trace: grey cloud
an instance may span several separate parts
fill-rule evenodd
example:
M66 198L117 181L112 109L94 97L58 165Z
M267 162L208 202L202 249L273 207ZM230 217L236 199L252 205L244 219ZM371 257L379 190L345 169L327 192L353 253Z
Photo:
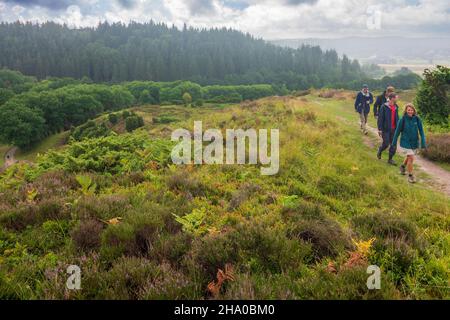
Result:
M296 6L302 4L307 4L311 5L317 3L318 0L285 0L286 4L289 5Z
M60 0L56 1L52 0L3 0L7 3L9 3L24 6L22 7L27 7L36 6L43 7L52 10L60 10L65 9L69 6L73 4L76 4L77 0Z
M136 0L117 0L118 3L124 8L128 9L132 8L136 6Z
M188 7L192 15L200 15L215 12L215 8L212 0L187 0Z

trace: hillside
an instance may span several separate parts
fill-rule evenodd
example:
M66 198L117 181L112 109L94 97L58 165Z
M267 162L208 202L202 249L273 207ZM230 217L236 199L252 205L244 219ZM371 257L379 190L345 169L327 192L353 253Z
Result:
M331 99L321 98L315 93L303 97L270 97L234 105L207 104L201 108L142 106L130 109L145 120L144 127L127 134L115 127L118 134L81 140L37 158L34 165L24 163L11 167L0 176L0 298L93 299L202 299L206 298L229 299L380 299L436 299L449 298L450 199L432 188L425 175L412 187L398 173L397 169L377 160L370 144L358 131L353 110L353 94L343 92ZM280 128L280 172L273 176L261 176L259 166L219 165L175 166L170 162L170 133L177 128L193 129L193 121L202 120L204 128ZM65 288L67 266L76 264L82 269L82 290L70 291ZM368 265L378 265L382 271L381 290L369 291L366 286ZM218 269L224 270L226 280L217 279ZM107 121L104 116L96 122Z
M185 26L182 30L162 24L152 22L146 23L131 23L127 25L119 23L101 23L95 28L72 29L64 25L48 22L43 24L21 23L0 23L0 67L6 67L40 79L48 77L71 77L77 79L88 78L95 82L118 82L140 80L163 81L189 80L202 84L245 84L268 83L285 84L292 89L316 87L355 80L360 80L363 75L358 62L345 57L339 57L334 50L323 50L318 46L294 49L282 48L238 31L229 29L196 29Z
M372 63L379 64L400 65L411 64L412 69L414 65L418 64L437 65L435 64L449 65L450 43L448 37L423 37L407 35L403 37L395 37L385 35L381 37L348 37L332 39L296 39L276 40L270 41L274 44L296 48L306 45L319 46L324 49L334 49L340 54L346 54L353 58L357 59L363 63ZM396 43L386 54L385 42Z

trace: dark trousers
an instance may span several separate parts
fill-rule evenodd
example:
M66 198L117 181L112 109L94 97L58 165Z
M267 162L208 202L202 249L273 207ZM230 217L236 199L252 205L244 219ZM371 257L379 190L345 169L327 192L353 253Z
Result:
M395 133L393 130L390 132L382 132L382 139L383 141L380 147L378 152L380 154L388 148L389 148L389 159L392 159L396 153L397 147L396 145L393 145L393 138Z

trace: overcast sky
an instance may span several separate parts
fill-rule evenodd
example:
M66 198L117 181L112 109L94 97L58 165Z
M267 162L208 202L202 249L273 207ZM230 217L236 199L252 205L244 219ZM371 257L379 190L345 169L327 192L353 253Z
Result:
M75 26L95 26L99 21L120 22L126 23L132 20L142 22L152 19L157 22L164 22L181 27L184 23L197 27L232 27L266 39L285 39L315 37L328 38L363 35L364 36L432 36L441 37L450 35L450 0L445 0L0 0L0 21L28 20L40 22L51 20Z

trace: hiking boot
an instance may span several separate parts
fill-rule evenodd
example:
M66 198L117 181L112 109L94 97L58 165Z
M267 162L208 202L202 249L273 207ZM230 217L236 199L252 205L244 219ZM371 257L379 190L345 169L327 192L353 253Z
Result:
M397 164L393 159L389 159L388 162L388 164L395 166L397 166Z
M406 166L405 165L401 165L400 168L400 174L402 175L406 175Z
M414 175L410 174L408 178L408 181L411 183L416 183L416 179Z

